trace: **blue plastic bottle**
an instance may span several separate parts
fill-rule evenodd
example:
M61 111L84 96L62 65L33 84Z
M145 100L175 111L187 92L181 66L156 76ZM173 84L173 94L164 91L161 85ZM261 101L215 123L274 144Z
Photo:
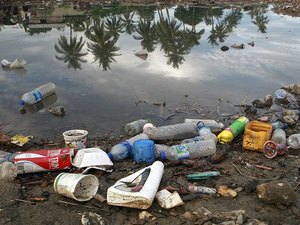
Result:
M137 163L145 163L150 164L154 162L155 160L155 146L153 141L151 140L147 140L147 139L145 140L141 140L135 141L133 145L133 149L134 161Z

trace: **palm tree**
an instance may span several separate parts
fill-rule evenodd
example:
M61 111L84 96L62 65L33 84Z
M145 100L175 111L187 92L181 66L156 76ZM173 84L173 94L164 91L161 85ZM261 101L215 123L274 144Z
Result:
M81 63L86 63L87 61L82 58L84 56L88 54L87 52L83 53L81 52L83 47L85 43L82 37L78 40L77 41L77 37L70 37L70 42L68 42L66 37L65 36L61 36L58 40L58 44L55 44L55 49L59 55L55 55L56 59L57 59L64 62L64 63L68 63L68 68L81 69Z
M267 16L264 16L265 12L266 14L266 7L267 9L268 5L260 5L250 9L252 10L250 10L248 13L253 21L251 22L257 26L258 26L258 31L263 32L261 33L266 33L267 29L266 25L268 24L269 20Z
M180 30L181 24L182 23L178 23L175 19L172 19L171 21L167 10L167 18L164 18L162 12L159 13L159 16L160 20L157 24L156 26L157 34L161 43L161 49L163 49L165 53L168 58L168 60L167 64L171 65L175 68L179 68L179 65L183 64L184 60L183 54L184 55L189 54L190 51L188 46L184 44L185 32Z
M135 12L131 13L125 13L121 19L123 21L125 29L126 34L130 35L134 32L136 28L133 20L133 16L135 15Z
M113 37L117 39L118 38L120 34L118 33L122 33L124 32L123 30L125 26L124 22L123 24L121 18L117 16L113 16L108 18L107 18L105 22L105 28L111 33Z
M145 20L140 19L136 31L139 35L140 36L134 35L133 34L133 38L136 40L141 40L141 46L149 52L153 52L155 50L155 46L158 42L156 32L156 25L154 24L150 21L143 19Z
M117 38L115 38L111 32L105 30L104 24L105 23L101 22L100 23L96 23L94 27L90 29L85 32L86 37L91 41L87 43L88 48L90 52L94 55L94 62L98 61L99 63L99 68L101 65L104 71L111 68L110 67L111 62L116 62L115 58L113 57L120 55L116 53L119 49L119 48L115 46L116 42L117 42Z

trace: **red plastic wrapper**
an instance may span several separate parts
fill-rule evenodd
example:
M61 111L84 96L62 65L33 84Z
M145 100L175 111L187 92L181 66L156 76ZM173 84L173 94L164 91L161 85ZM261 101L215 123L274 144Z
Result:
M72 167L71 163L72 149L68 148L63 148L59 149L44 150L46 149L23 152L17 152L13 160L14 163L17 167L17 173L20 174L40 172L47 171L53 171L69 169Z

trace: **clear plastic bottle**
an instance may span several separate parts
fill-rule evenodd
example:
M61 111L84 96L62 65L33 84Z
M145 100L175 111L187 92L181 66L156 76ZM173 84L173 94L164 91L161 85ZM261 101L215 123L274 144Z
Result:
M224 144L230 142L238 135L244 131L246 125L249 121L249 119L243 116L242 116L236 120L228 127L224 130L218 135L218 139L221 144Z
M277 129L273 131L272 135L271 140L278 144L281 144L286 145L286 134L284 130L282 129Z
M108 154L109 158L113 161L119 161L128 157L132 155L132 151L133 143L138 140L147 139L149 139L147 135L142 133L135 136L114 146L113 146Z
M192 159L213 155L216 151L216 145L214 141L212 140L202 140L204 141L200 141L192 143L181 144L172 146L167 148L160 152L160 156L162 160L167 160L165 159L171 160L175 160Z
M216 144L217 142L217 138L215 134L211 132L211 129L205 125L204 124L202 121L197 124L198 128L198 130L199 136L203 138L203 140L213 140Z
M150 123L151 121L149 119L145 120L146 119L139 119L141 120L137 120L129 123L125 125L124 129L126 134L130 135L132 136L143 132L143 128L146 123Z
M143 133L147 134L149 138L149 139L156 140L180 140L194 137L198 135L197 130L197 125L193 123L179 123L181 124L168 125L166 126L156 127L150 124L146 124L143 129Z
M198 136L191 138L182 140L181 143L181 144L190 143L196 142L204 140L203 137L199 136Z
M281 129L285 129L289 126L285 123L280 122L282 121L275 121L277 122L273 122L272 125L272 130Z
M287 144L290 148L295 149L300 149L300 133L296 133L298 134L293 134L289 136L287 140Z
M32 105L33 104L42 100L42 99L55 93L56 87L54 83L50 82L35 89L31 91L24 94L23 95L19 103L22 106L26 104Z
M207 119L192 119L186 118L185 121L187 123L191 123L198 124L199 122L203 122L204 125L210 128L212 132L217 132L223 129L224 128L224 124L216 121L217 120Z
M4 162L0 164L0 179L6 180L9 181L13 181L17 176L17 168L15 164L11 162Z

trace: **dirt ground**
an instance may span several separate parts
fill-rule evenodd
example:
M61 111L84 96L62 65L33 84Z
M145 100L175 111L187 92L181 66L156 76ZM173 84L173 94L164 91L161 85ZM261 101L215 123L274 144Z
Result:
M147 224L177 225L182 224L225 224L229 225L236 223L224 222L230 219L218 218L211 216L198 216L197 212L203 207L214 214L236 210L245 210L244 224L295 225L300 224L300 205L299 201L300 189L300 150L289 150L285 156L278 156L273 159L268 159L261 153L242 149L242 136L240 136L231 143L226 151L226 156L220 163L216 163L210 158L177 162L164 161L165 169L159 189L170 186L174 188L180 192L185 204L168 210L161 208L155 199L150 209L145 210L154 216L148 219L140 219L139 215L143 210L118 207L108 205L95 199L82 203L54 193L53 182L59 172L40 173L18 176L16 180L12 182L0 180L1 197L0 202L0 224L11 225L81 225L82 215L87 212L93 212L104 218L102 223L91 222L86 224L126 225ZM224 197L220 195L196 195L185 192L189 183L186 177L189 173L217 170L222 174L218 177L195 182L198 185L215 188L224 185L239 191L236 197ZM296 195L297 200L289 205L277 202L271 204L260 201L256 189L257 185L271 181L287 182ZM105 197L107 189L119 179L146 166L133 163L133 159L127 159L120 162L114 162L114 171L110 173L93 170L90 172L98 177L100 185L97 192ZM64 144L59 137L55 140L49 140L41 138L34 140L22 147L9 144L0 144L0 149L7 152L24 151L32 149L50 149L64 147ZM100 146L104 150L108 151L113 145L127 137L114 137L109 135L90 139L88 147ZM292 11L299 10L299 0L264 0L263 2L281 3ZM299 125L287 129L287 136L294 133L299 133ZM249 167L249 165L263 165L271 168L271 170ZM202 1L197 2L213 3L215 4L233 2L237 1ZM252 0L247 0L245 4L259 2ZM258 115L247 115L251 119L255 119ZM223 146L217 144L218 150L222 150ZM38 197L43 197L44 201L38 201ZM73 168L70 172L79 173Z

